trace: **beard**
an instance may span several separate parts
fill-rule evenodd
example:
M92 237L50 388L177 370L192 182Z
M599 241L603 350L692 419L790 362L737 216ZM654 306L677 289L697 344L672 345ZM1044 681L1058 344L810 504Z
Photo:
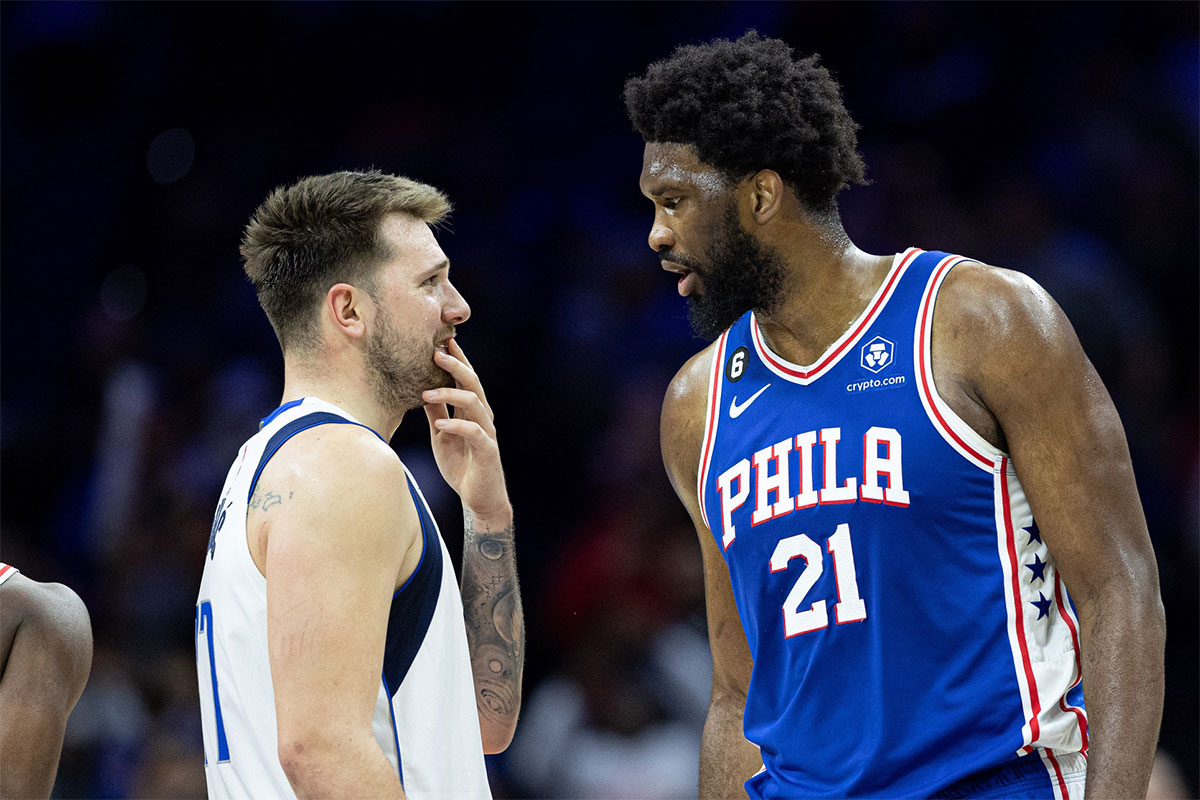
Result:
M386 313L377 315L377 325L368 339L364 358L372 397L389 412L403 413L423 405L422 392L431 389L454 386L455 382L451 375L433 362L435 341L421 341L415 337L405 337Z
M721 226L709 250L707 264L681 260L677 255L663 254L669 259L698 273L703 283L703 294L688 296L688 319L694 334L710 342L740 318L747 311L752 309L769 314L782 302L785 271L783 259L774 248L764 245L742 228L737 218L736 206L731 202L727 208Z

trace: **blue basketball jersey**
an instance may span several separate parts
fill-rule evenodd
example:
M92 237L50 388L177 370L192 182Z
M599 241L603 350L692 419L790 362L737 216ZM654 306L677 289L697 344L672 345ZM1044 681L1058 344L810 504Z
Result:
M1009 457L981 438L936 393L930 361L930 329L937 292L950 269L967 259L913 248L897 255L889 274L859 319L811 366L794 365L770 351L750 311L716 341L698 483L701 513L723 554L754 665L744 715L744 735L761 749L764 769L745 784L751 797L931 796L975 775L1017 761L1043 764L1051 796L1066 797L1082 771L1088 734L1080 681L1078 622L1064 586L1039 532Z

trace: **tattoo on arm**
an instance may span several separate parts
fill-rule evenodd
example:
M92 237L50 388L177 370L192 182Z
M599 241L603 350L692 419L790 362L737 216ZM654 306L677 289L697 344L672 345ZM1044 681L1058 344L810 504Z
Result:
M525 642L523 612L516 572L513 527L497 531L486 529L480 530L474 514L464 507L464 550L462 583L461 587L467 633L477 693L477 703L482 717L502 725L509 724L519 711Z
M268 490L264 491L260 490L256 490L249 503L249 507L257 509L260 508L265 511L284 502L293 498L295 492L288 492L286 498L279 493Z

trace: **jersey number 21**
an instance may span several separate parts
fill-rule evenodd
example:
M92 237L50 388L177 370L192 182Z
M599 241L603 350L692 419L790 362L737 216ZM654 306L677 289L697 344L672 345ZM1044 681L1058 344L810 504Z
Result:
M774 573L786 570L792 558L800 558L806 563L783 604L784 630L786 638L823 629L829 625L825 599L812 603L808 609L801 611L800 606L823 572L823 551L820 545L804 533L779 540L770 560L770 571ZM848 523L841 523L827 542L827 548L833 559L839 600L835 606L836 622L840 624L865 620L867 616L865 602L860 598Z

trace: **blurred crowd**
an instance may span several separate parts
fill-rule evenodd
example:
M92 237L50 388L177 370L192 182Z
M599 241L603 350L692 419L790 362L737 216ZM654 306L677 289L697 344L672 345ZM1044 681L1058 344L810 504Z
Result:
M1064 307L1123 417L1162 579L1169 631L1162 749L1175 796L1196 796L1200 430L1197 425L1198 171L1200 12L1195 4L676 4L656 5L346 4L163 5L8 2L0 6L0 135L3 173L0 557L34 579L69 583L89 605L96 639L93 674L69 725L55 797L195 797L204 795L192 611L214 505L234 453L280 399L282 369L276 343L237 262L239 230L268 189L304 174L374 166L444 187L458 209L442 242L473 315L459 335L494 405L514 508L529 640L523 716L512 748L488 761L496 797L679 797L693 794L711 671L696 534L666 481L658 449L658 407L673 372L703 344L689 335L683 302L646 247L651 208L636 190L642 144L624 117L621 82L676 45L757 29L822 57L842 83L873 185L849 191L841 203L847 231L862 248L881 254L912 246L953 251L1033 275ZM429 497L452 554L461 549L458 506L430 459L424 420L406 421L393 443Z

